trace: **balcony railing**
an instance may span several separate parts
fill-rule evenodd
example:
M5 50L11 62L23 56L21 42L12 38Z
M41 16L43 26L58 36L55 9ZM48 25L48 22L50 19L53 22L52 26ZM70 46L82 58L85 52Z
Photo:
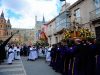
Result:
M76 19L75 17L75 22L79 24L82 24L82 17L77 17Z
M96 20L100 18L100 7L90 12L90 20L92 21Z
M68 22L64 24L63 23L55 28L54 33L56 33L62 30L67 28L68 29L70 25L70 22Z

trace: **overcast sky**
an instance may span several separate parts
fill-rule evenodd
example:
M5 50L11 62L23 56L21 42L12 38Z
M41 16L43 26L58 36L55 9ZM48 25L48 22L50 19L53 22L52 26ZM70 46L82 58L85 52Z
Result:
M46 20L47 21L48 21L55 17L59 12L61 7L61 2L60 4L59 0L0 0L0 14L2 11L3 10L5 14L5 18L8 19L8 17L10 18L11 22L13 28L34 28L35 22L35 16L37 16L38 20L41 21L43 16L43 13ZM76 1L78 0L66 0L66 2L68 2L72 4Z

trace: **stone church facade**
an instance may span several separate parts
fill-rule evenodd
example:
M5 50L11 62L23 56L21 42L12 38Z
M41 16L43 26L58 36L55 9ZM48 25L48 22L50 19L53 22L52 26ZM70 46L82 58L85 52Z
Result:
M12 33L11 30L11 26L10 19L7 20L5 19L3 11L2 12L0 16L0 40L4 40L8 38L8 35L9 37Z

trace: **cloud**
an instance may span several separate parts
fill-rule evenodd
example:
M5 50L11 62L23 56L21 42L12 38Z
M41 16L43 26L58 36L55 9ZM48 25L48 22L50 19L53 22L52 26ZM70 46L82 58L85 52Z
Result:
M21 14L11 11L13 10L8 9L6 10L8 14L9 19L10 18L15 17L17 19L21 18Z
M59 12L59 11L61 4L57 2L59 1L57 0L0 0L0 14L2 10L3 10L5 14L5 17L7 20L8 16L11 20L12 27L17 28L15 27L20 28L34 28L35 24L35 16L37 15L38 20L42 21L43 15L44 14L46 21L48 21L55 17Z
M3 0L0 0L0 7L2 5L1 2Z
M71 4L75 3L75 2L79 0L67 0L65 1Z
M12 27L29 28L34 28L35 23L34 19L35 20L34 16L37 15L38 19L38 20L42 20L43 15L43 13L47 21L51 19L57 15L58 14L56 4L56 0L2 0L2 6L0 6L1 10L0 11L1 11L3 10L5 14L6 20L9 16L11 20Z

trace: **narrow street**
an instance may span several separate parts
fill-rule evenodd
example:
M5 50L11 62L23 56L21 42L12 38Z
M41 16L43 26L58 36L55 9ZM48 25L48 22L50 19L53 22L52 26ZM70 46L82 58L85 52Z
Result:
M22 60L14 60L12 65L8 65L6 62L1 64L0 67L0 75L59 75L61 74L57 73L53 70L52 69L49 65L48 67L48 65L45 61L44 59L39 59L35 61L27 61L27 57L22 57Z
M53 70L52 69L49 65L48 67L49 64L46 63L44 59L39 59L35 61L27 61L27 59L28 58L24 57L22 59L24 67L26 71L26 74L29 75L59 75L61 74L57 73Z
M13 64L9 65L8 65L5 60L5 63L0 64L0 75L26 75L26 73L24 69L24 67L21 60L17 60L13 61Z

